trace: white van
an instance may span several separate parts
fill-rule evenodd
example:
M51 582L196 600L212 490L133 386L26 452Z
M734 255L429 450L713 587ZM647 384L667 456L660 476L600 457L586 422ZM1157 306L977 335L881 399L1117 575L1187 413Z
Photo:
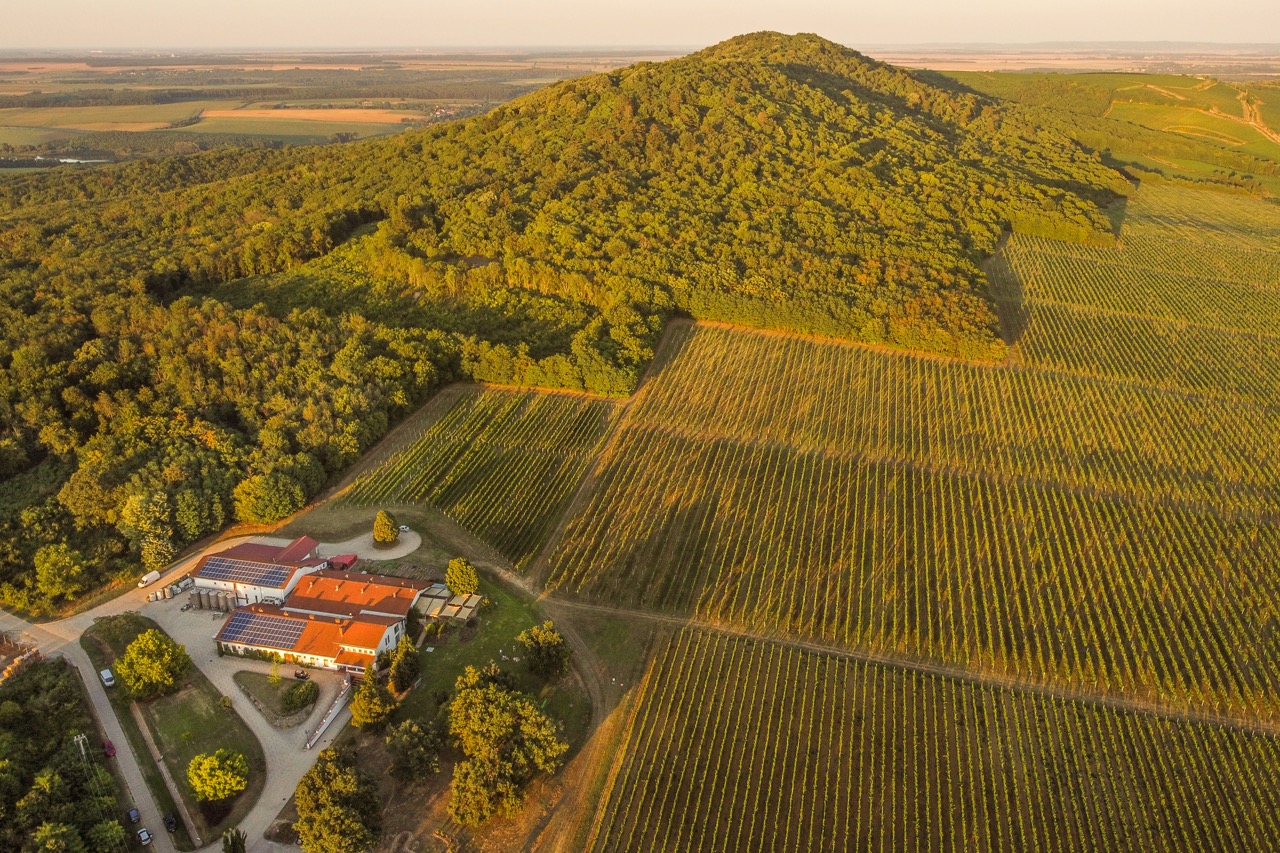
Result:
M115 682L114 676L111 670L108 668L100 671L99 676L101 681L104 686L109 688L114 686Z

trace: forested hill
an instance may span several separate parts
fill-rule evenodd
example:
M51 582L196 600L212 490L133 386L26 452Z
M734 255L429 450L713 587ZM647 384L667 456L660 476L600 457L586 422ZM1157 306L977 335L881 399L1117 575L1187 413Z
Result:
M556 84L473 120L365 143L283 151L226 151L90 170L61 171L0 181L0 602L36 611L56 606L116 574L164 564L179 547L238 518L267 521L293 511L442 382L457 377L625 394L645 367L664 319L672 313L854 338L964 357L997 358L1002 353L979 264L1006 227L1085 241L1110 239L1100 205L1128 187L1044 114L937 85L818 38L765 33L741 37L685 58Z

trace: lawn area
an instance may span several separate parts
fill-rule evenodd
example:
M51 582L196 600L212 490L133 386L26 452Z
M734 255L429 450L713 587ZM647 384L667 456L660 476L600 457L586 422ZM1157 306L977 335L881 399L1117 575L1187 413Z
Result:
M295 720L284 728L302 724L315 705L315 698L303 708L289 710L285 703L286 694L293 689L316 689L304 687L314 682L296 680L286 672L273 679L270 675L248 671L238 671L233 676L234 681L259 704L260 708L266 707L265 715L269 722L277 726L283 726L286 721Z
M377 508L367 507L355 507L328 500L292 520L274 535L289 537L305 535L311 536L323 542L343 541L371 531ZM451 558L458 556L458 552L446 546L433 533L431 526L436 523L435 512L428 507L389 505L384 508L391 512L398 524L408 524L422 539L421 545L409 555L399 559L386 561L365 561L362 570L397 574L394 567L403 562L413 563L429 569L439 569L440 576Z
M490 608L481 611L478 626L474 629L451 625L443 637L428 640L421 651L422 677L421 684L405 698L396 713L395 720L433 717L437 709L432 694L440 689L452 695L456 679L468 665L480 667L492 661L514 676L518 689L531 695L546 712L564 725L564 738L575 748L580 745L590 722L590 701L574 679L567 677L549 685L529 672L523 662L502 661L503 653L511 658L523 656L514 638L527 628L546 620L534 611L532 604L500 584L482 575L480 592L494 602Z
M181 691L139 704L143 717L170 774L179 787L187 812L198 825L193 828L205 843L217 838L224 830L236 826L257 801L265 783L265 757L260 743L235 711L221 706L222 695L194 665ZM203 810L185 783L188 763L198 754L214 751L223 747L246 755L250 770L249 787L229 804ZM98 621L80 638L96 669L110 667L137 634L158 625L134 612ZM130 710L130 701L122 685L107 692L160 809L179 813ZM195 849L183 826L175 843L182 849Z

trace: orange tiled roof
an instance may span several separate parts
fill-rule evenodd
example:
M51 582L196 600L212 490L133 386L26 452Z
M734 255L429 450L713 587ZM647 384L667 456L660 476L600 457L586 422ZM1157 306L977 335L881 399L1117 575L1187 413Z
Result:
M354 619L299 615L271 605L255 604L237 610L230 614L219 633L219 639L223 639L223 633L237 613L248 612L284 619L302 626L301 632L291 646L250 643L244 644L280 652L334 659L347 652L371 655L390 627L401 620L389 617L365 616Z
M348 650L342 650L335 659L335 664L350 666L359 666L368 669L373 665L375 659L372 654L366 654Z
M286 609L323 612L353 617L367 611L391 614L401 617L407 616L413 602L430 584L416 580L330 569L311 573L303 578L285 603Z

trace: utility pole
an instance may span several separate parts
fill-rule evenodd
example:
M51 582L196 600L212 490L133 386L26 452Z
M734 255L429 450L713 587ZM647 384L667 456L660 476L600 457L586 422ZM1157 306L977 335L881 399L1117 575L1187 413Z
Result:
M79 748L84 772L87 785L92 789L98 806L100 818L105 821L111 819L111 815L103 814L102 802L106 795L99 777L89 760L87 748L88 738L85 733L77 733L72 740ZM115 848L121 853L128 853L126 841L122 838Z

